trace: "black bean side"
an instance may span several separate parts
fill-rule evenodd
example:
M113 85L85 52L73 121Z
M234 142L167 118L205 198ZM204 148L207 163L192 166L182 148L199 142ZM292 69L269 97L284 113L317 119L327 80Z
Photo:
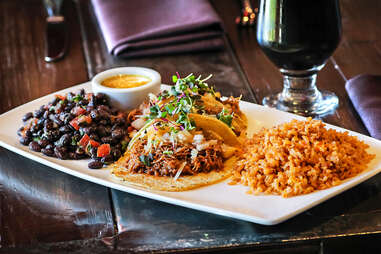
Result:
M103 167L103 163L101 161L95 160L91 160L88 164L88 168L93 169L99 169Z

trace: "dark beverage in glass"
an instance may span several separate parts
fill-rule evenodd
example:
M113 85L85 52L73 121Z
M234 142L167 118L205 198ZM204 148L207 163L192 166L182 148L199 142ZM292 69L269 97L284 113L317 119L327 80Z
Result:
M264 99L265 105L283 110L305 115L322 115L331 111L337 107L338 103L338 99L334 94L327 92L319 92L315 86L317 72L323 67L326 61L332 54L338 45L341 37L341 18L338 0L262 0L260 4L257 32L257 39L260 46L266 55L280 70L284 77L284 88L282 92L278 94L269 96Z

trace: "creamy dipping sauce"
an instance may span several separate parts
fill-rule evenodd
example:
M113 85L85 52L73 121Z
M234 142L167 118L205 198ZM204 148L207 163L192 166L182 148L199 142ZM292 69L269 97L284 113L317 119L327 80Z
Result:
M101 82L101 85L112 88L132 88L142 86L152 81L151 79L145 76L140 75L128 74L118 74L120 75L113 76L106 79Z

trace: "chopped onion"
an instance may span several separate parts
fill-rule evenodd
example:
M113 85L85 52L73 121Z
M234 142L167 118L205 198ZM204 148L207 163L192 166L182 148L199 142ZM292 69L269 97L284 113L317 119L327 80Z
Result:
M157 96L155 94L151 93L149 93L148 96L150 101L156 103L158 100Z
M178 170L174 178L174 181L178 181L177 180L184 168L187 162L185 161L184 161Z
M138 118L132 122L131 125L133 127L138 130L139 130L145 125L146 121L144 118Z
M193 140L193 144L199 144L204 140L204 136L201 134L196 134L195 136L194 134Z
M201 151L209 147L210 146L217 144L217 140L211 140L204 142L200 144L198 144L196 145L196 149L199 151Z
M192 149L191 152L191 159L192 161L195 160L198 154L198 150L196 149Z

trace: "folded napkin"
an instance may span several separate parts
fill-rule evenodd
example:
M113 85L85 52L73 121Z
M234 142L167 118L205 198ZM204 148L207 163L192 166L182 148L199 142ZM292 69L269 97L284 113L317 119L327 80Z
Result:
M146 56L212 50L223 48L224 42L222 38L223 30L220 19L210 4L207 0L115 0L92 0L93 7L106 43L108 49L110 53L117 56L128 57Z
M364 123L369 132L373 137L381 140L381 76L369 75L359 75L347 81L346 85L346 89L351 100L354 106Z

